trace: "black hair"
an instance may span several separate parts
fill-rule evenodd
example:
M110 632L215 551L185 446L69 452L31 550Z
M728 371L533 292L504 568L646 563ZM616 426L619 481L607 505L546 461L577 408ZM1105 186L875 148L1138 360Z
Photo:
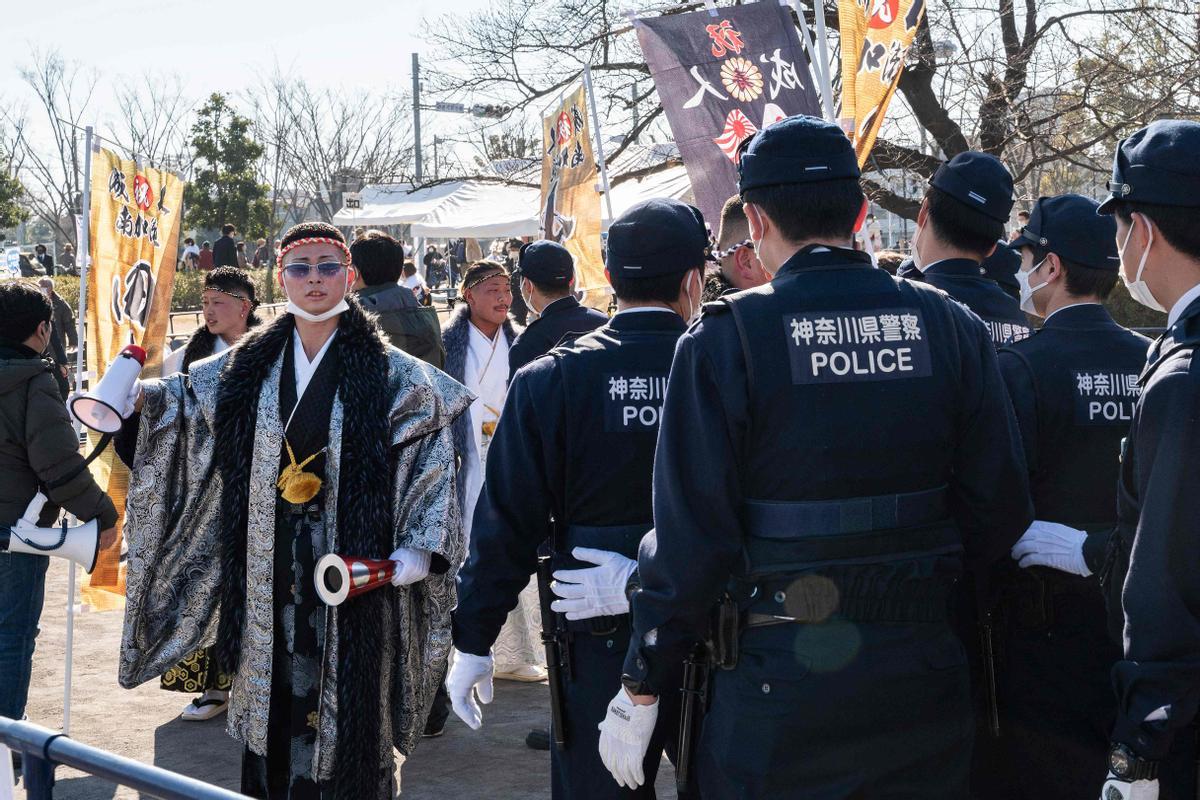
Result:
M970 253L982 261L1003 236L1005 223L993 219L974 210L940 189L930 186L925 195L930 223L935 237L951 247Z
M617 298L626 302L651 302L672 303L678 299L684 279L691 272L697 269L702 269L702 265L693 268L650 277L628 278L610 274L610 282Z
M522 277L528 280L540 293L549 298L561 298L571 293L572 287L572 282L562 283L557 283L539 282L522 274Z
M1197 213L1196 208L1121 201L1114 205L1114 213L1127 225L1132 224L1132 213L1141 213L1153 221L1169 244L1192 259L1200 260L1200 226L1196 223Z
M1117 270L1106 270L1098 269L1058 256L1065 273L1065 288L1070 295L1078 297L1097 297L1102 300L1106 299L1115 287L1119 277ZM1052 250L1029 244L1035 266L1039 265Z
M750 189L742 193L743 201L758 206L779 229L781 234L791 242L814 240L849 240L862 207L864 196L857 179L846 178L815 183L786 184Z
M745 214L743 201L740 195L735 195L727 199L720 213L720 223L717 247L724 250L732 246L735 240L740 241L748 237L739 234L744 230L748 230L748 222ZM735 228L739 235L732 235Z
M405 261L402 268L402 272L406 277L411 276L416 274L416 269L415 264L411 261Z
M510 278L510 274L503 264L488 260L480 260L471 263L463 272L460 282L460 292L473 287L481 278L485 280L496 275L502 275ZM488 275L489 271L495 275ZM482 277L487 274L487 278Z
M280 243L281 249L295 241L307 238L330 238L345 244L345 238L341 231L327 223L316 221L300 222L288 229Z
M206 240L202 242L202 248L211 248L211 243Z
M350 247L352 263L361 276L364 283L369 286L388 284L394 284L399 280L403 267L404 260L403 247L398 241L386 233L378 230L369 230L353 242Z
M184 244L187 245L192 245L194 244L194 240L192 237L188 237L184 239Z
M39 325L52 319L53 307L49 298L31 284L19 281L0 282L0 340L6 340L11 343L22 343L37 331Z
M259 306L256 296L256 289L247 271L238 268L227 266L221 266L206 273L204 283L204 289L215 289L227 292L244 294L251 304L251 312ZM251 325L256 325L258 321L252 322L247 323Z
M225 224L222 228L222 235L229 235L236 231L236 227L232 224Z
M523 246L524 242L519 239L514 237L507 240L506 245L506 249L519 248Z

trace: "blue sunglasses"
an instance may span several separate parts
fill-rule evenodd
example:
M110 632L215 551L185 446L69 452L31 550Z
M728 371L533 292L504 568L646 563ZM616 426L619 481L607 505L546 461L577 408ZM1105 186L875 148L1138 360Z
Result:
M316 265L299 262L295 262L284 266L284 270L290 278L297 280L308 279L314 266L317 270L319 276L326 279L336 277L346 266L339 262L323 262Z

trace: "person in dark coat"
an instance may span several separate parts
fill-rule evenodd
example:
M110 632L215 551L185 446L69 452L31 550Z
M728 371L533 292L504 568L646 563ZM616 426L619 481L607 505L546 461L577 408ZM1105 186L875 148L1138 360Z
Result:
M403 265L403 249L399 242L382 231L370 230L353 242L350 248L353 261L358 273L354 288L364 309L376 315L377 323L394 346L441 369L445 362L445 353L436 309L419 303L411 290L398 283Z
M214 267L228 266L236 268L242 266L239 262L237 246L234 236L237 228L231 224L227 224L222 227L222 235L216 242L213 247L212 255Z
M47 250L46 246L42 244L38 244L35 248L35 257L47 277L55 275L55 264L54 257Z
M524 244L519 253L517 270L519 291L529 309L537 315L528 325L509 350L510 380L520 368L558 345L599 327L609 320L603 313L581 305L572 293L574 285L574 264L572 256L566 248L555 242L544 240Z
M530 310L526 304L520 290L520 280L516 274L516 269L519 259L519 254L524 242L516 238L511 238L506 242L504 252L504 263L513 279L511 287L513 298L513 302L510 312L516 323L523 326L527 324L528 316Z
M931 179L919 212L913 240L913 264L902 266L897 274L908 279L922 281L941 289L976 313L986 324L996 347L1030 336L1031 329L1017 302L987 276L982 264L995 250L1004 231L1012 205L1013 184L1011 176L999 160L988 154L968 151L960 154L941 166Z
M1120 444L1128 432L1149 340L1116 324L1102 304L1117 282L1119 264L1112 218L1095 214L1099 203L1076 194L1039 198L1023 233L1003 250L1015 254L1023 266L1016 276L1023 310L1046 320L1034 336L999 349L999 362L1019 424L1037 519L1013 549L1014 563L1003 573L997 647L1000 663L997 671L1001 740L993 785L995 796L1094 800L1104 782L1109 733L1117 711L1109 671L1120 658L1120 634L1111 637L1099 575L1116 518Z

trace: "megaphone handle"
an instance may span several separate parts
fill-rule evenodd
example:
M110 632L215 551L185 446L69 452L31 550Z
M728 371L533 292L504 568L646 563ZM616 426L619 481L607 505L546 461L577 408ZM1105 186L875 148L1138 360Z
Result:
M32 526L37 526L42 511L48 500L47 496L43 492L38 491L29 503L22 516L21 520Z

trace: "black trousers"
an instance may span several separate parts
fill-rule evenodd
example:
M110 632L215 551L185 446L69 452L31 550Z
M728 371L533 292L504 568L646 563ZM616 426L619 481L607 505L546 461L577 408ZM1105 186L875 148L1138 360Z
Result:
M654 785L664 749L673 756L679 718L679 698L678 685L662 692L657 723L643 766L645 783L635 791L620 787L604 766L598 753L599 734L598 725L606 716L609 702L619 690L623 664L630 636L627 620L610 634L573 633L570 648L572 676L565 684L565 724L568 746L562 751L551 745L552 793L553 800L647 800L655 797Z
M698 758L699 782L703 798L802 798L806 800L863 800L879 798L938 800L962 800L966 797L973 731L968 674L963 646L947 624L858 623L836 619L820 624L785 624L745 630L737 668L716 673L712 702L705 719Z

